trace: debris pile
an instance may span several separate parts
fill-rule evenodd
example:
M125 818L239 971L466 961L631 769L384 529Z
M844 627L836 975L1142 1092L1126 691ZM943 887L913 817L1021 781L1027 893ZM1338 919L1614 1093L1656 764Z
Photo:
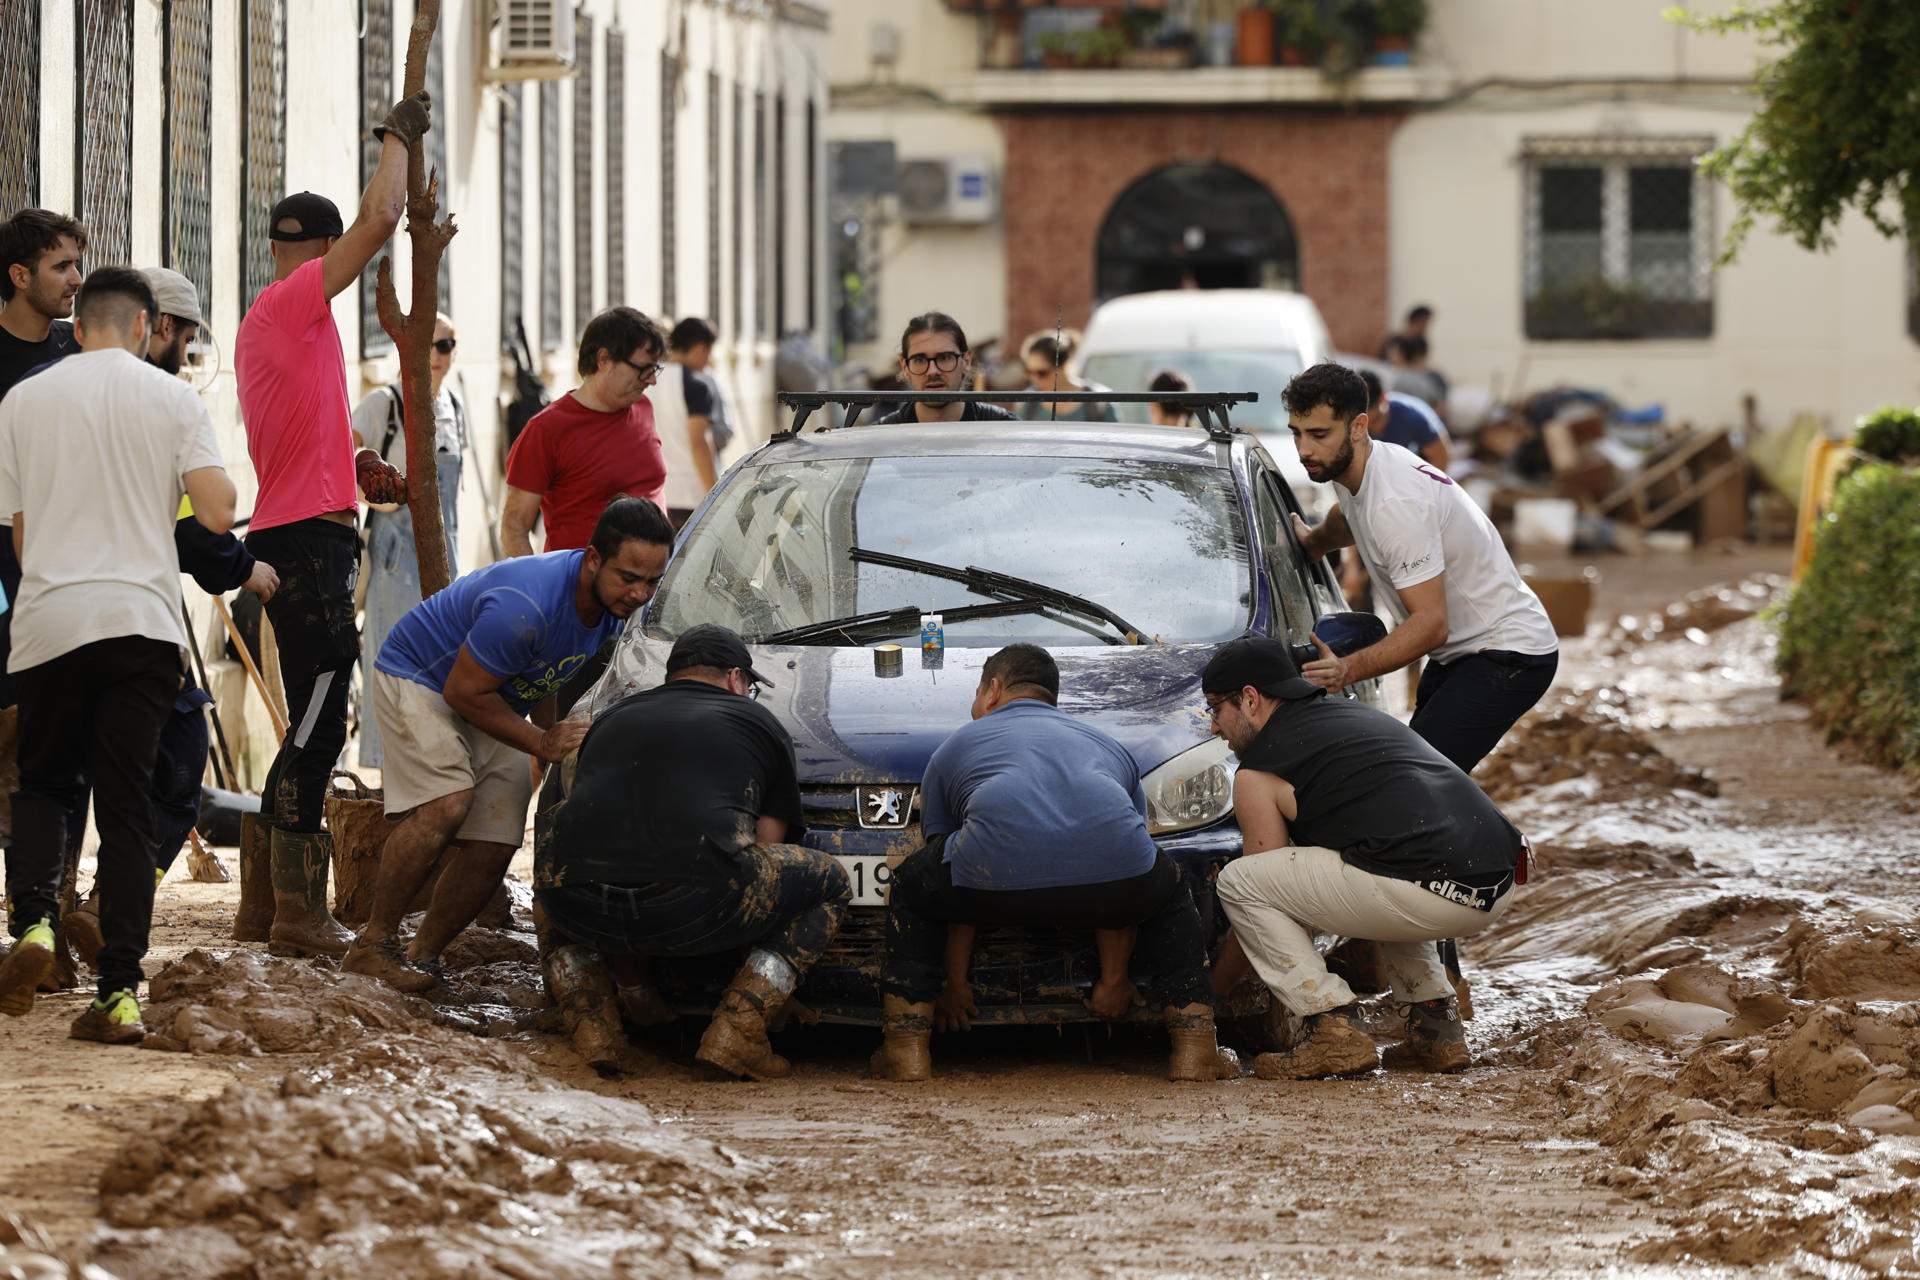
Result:
M1687 791L1706 796L1718 795L1717 785L1704 774L1676 763L1630 724L1625 696L1616 689L1600 689L1552 692L1510 734L1474 775L1493 801L1504 805L1548 785L1575 779L1588 780L1600 799L1618 799Z

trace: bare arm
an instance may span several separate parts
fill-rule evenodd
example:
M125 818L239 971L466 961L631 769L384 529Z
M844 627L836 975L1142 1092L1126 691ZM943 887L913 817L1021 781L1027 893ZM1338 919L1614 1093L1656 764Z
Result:
M767 815L759 815L756 820L756 842L760 844L776 844L784 841L788 828L787 822L780 818Z
M503 554L508 557L533 555L530 532L540 513L541 495L508 486L501 516L500 534Z
M1421 456L1434 467L1444 472L1448 469L1451 459L1451 446L1445 437L1437 437L1420 449Z
M1353 545L1354 539L1347 521L1340 507L1336 503L1318 527L1310 528L1298 514L1292 517L1295 532L1309 558L1318 559L1333 550Z
M1344 658L1336 657L1316 636L1313 641L1321 656L1301 669L1304 678L1331 691L1407 666L1445 642L1448 632L1444 573L1424 582L1398 592L1410 615L1379 642Z
M945 952L945 977L943 989L936 1002L934 1018L936 1028L944 1032L970 1030L971 1019L978 1013L968 979L971 957L977 928L970 924L950 923L947 928Z
M390 133L383 143L377 168L363 195L356 218L326 253L322 266L323 288L328 298L335 297L355 282L398 227L406 202L407 146L399 136Z
M193 515L197 522L216 535L227 533L232 527L237 514L237 491L223 466L197 468L183 474L182 481L192 505Z
M443 687L443 696L450 707L470 724L507 745L550 763L563 759L585 736L589 725L582 721L565 721L543 732L509 706L499 691L504 678L485 671L463 645Z
M1297 804L1291 784L1275 775L1244 768L1236 773L1234 783L1234 814L1242 834L1243 855L1255 855L1286 847L1289 843L1287 822L1297 814Z
M717 465L710 441L710 419L703 415L689 415L688 422L689 444L692 457L704 489L711 490L717 482Z

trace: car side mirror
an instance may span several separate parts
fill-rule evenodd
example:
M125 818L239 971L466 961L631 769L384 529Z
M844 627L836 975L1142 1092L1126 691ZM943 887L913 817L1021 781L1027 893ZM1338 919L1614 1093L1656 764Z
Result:
M1324 615L1314 625L1313 632L1336 656L1345 657L1385 639L1387 628L1378 616L1370 613L1346 611ZM1318 657L1318 650L1310 643L1292 645L1292 654L1298 667Z

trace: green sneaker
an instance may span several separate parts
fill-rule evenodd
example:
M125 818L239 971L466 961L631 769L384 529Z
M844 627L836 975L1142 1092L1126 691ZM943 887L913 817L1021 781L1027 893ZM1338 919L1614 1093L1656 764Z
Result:
M43 919L27 928L0 964L0 1014L17 1017L27 1014L33 1006L36 990L53 969L56 943L51 919Z
M140 1006L133 992L123 989L112 993L104 999L95 999L71 1025L70 1038L111 1044L133 1044L142 1041L145 1033Z

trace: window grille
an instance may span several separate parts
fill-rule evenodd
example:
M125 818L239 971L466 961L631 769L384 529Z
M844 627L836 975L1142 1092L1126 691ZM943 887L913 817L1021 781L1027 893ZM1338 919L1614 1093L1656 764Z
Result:
M574 322L576 335L582 332L595 313L593 214L593 185L594 159L593 142L594 23L583 13L577 18L575 72L573 83L573 122Z
M36 3L0 4L0 101L8 104L0 116L0 217L9 217L19 209L39 205L40 6Z
M424 157L429 173L439 175L439 215L443 220L453 203L447 189L451 172L448 158L448 141L454 116L446 91L444 60L444 38L447 24L443 21L436 29L429 43L425 81L440 126L429 130L424 143ZM451 315L452 245L441 254L437 274L438 310Z
M772 334L772 309L770 300L771 262L768 239L769 220L768 215L769 186L767 168L767 94L758 91L754 98L754 142L753 177L755 304L756 329L764 337Z
M805 329L814 331L819 324L818 291L821 241L819 219L820 210L819 189L820 146L818 102L810 98L806 108L805 131L806 161L805 179L806 293Z
M784 333L786 325L787 249L788 231L786 97L781 93L774 97L773 140L773 192L772 237L773 242L772 303L773 332L776 340Z
M625 188L624 92L626 71L623 32L610 29L605 36L606 86L605 130L606 212L606 288L609 305L626 303L627 298L625 242L627 232L624 202Z
M663 318L670 320L677 316L677 139L680 65L674 53L662 51L660 68L661 99L660 104L660 210L659 235L662 248L662 279L661 310Z
M166 84L163 155L166 168L162 259L191 281L204 307L211 307L211 169L212 0L167 0L165 11L164 77Z
M1703 338L1712 334L1712 185L1694 163L1712 144L1708 139L1531 139L1525 149L1527 224L1524 313L1527 336L1538 340Z
M243 217L240 253L240 309L243 314L255 296L273 280L268 234L272 207L282 197L285 180L285 0L242 0L241 15L242 175Z
M362 17L364 28L360 51L360 177L362 190L372 181L384 144L372 135L371 124L383 120L395 97L394 74L394 0L363 0ZM385 253L378 254L362 274L358 284L362 355L371 356L390 350L392 343L382 326L377 313L377 267ZM437 95L433 103L436 112L444 108Z
M710 314L707 318L716 331L725 331L721 271L721 178L722 164L721 100L722 96L721 80L718 72L709 72L707 100L707 145L705 162L707 197L707 304Z
M76 12L76 169L79 176L79 218L88 230L87 265L130 264L132 253L132 117L133 111L132 0L82 0Z
M523 218L523 156L522 125L525 97L521 84L501 86L500 101L500 148L501 268L500 331L503 347L514 342L517 325L523 321Z
M560 85L554 81L545 81L540 84L539 103L540 128L541 274L541 304L540 327L542 348L556 351L561 345L563 322L563 303L561 261L561 173Z
M743 284L747 264L743 249L745 236L744 171L743 150L745 99L743 86L738 81L733 85L732 103L730 173L731 183L731 235L730 240L732 273L730 278L729 313L736 331L743 335L747 332Z

